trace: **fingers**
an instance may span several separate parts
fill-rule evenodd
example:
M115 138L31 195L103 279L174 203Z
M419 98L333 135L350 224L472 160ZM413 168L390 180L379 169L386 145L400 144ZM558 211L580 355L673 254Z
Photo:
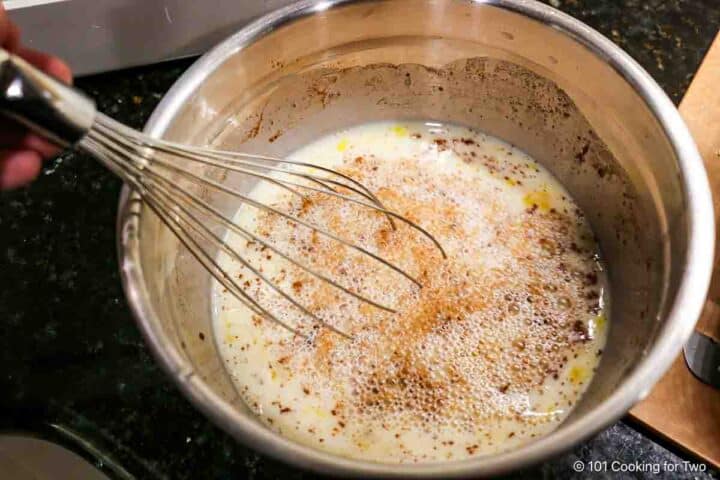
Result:
M0 152L0 189L4 190L17 188L28 183L37 177L40 172L42 160L40 156L37 152L30 150L7 150Z
M0 190L17 188L26 184L33 180L40 173L43 158L48 158L57 154L60 149L38 136L29 132L20 125L9 124L0 131Z
M56 57L47 54L23 47L19 47L16 51L19 56L38 68L68 84L72 83L72 74L70 68L63 61Z
M20 40L20 31L18 27L11 22L7 21L5 26L0 26L1 31L0 36L0 42L1 46L10 52L14 53L18 49Z
M61 60L50 55L20 46L20 32L18 27L10 21L0 1L0 46L11 52L16 54L38 68L68 84L72 82L72 76L70 68Z
M0 45L5 45L6 38L8 33L8 29L10 24L10 22L5 11L4 5L0 1Z
M21 150L28 149L37 151L43 157L48 158L57 155L61 149L43 138L28 131L20 125L8 122L2 124L2 128L0 131L0 150L5 149L16 149Z
M28 132L19 144L22 147L38 152L42 157L47 159L58 155L63 149L50 142L44 138L36 134Z
M31 181L41 172L42 158L48 158L57 154L60 149L37 135L29 132L20 125L0 118L0 190L17 188ZM9 19L0 0L0 46L11 52L16 54L41 70L69 85L72 81L72 75L68 66L58 58L30 49L20 46L20 31Z
M15 51L19 45L20 31L9 19L1 2L0 3L0 46L11 52Z
M41 157L39 152L22 147L26 142L37 143L37 141L29 138L27 133L20 128L13 125L4 125L0 134L0 148L15 147L11 150L0 150L0 189L10 189L19 187L29 182L39 174L41 167ZM8 19L4 8L0 1L0 46L12 52L17 50L19 42L19 30ZM44 151L48 150L43 146Z

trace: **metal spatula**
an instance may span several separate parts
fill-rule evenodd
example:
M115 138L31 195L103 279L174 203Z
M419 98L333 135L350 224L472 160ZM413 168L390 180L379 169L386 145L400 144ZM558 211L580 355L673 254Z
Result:
M700 380L716 388L720 388L720 332L720 305L711 299L716 298L713 294L716 290L716 285L712 284L710 289L711 293L705 306L703 312L694 332L684 348L684 357L690 371Z
M684 358L691 372L700 380L716 388L720 388L720 343L716 342L713 338L703 334L696 330L684 347Z

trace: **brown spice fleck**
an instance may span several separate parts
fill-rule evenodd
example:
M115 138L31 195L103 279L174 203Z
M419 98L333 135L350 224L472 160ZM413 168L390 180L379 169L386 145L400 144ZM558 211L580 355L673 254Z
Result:
M447 139L437 138L433 140L433 143L437 146L440 151L448 149L447 148Z

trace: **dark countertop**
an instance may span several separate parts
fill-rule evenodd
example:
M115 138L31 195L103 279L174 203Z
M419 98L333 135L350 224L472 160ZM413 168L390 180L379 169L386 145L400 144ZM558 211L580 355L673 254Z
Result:
M210 423L185 400L154 362L133 321L121 289L115 254L115 214L121 182L87 156L68 153L48 163L42 177L27 189L0 194L0 410L0 429L32 431L73 446L113 477L158 479L305 478L315 477L265 457L241 445ZM719 26L720 6L716 0L549 0L551 4L592 25L625 49L649 71L675 102L679 102ZM512 478L717 478L716 471L702 474L637 472L608 474L573 473L572 462L589 460L653 463L676 463L692 459L676 455L622 421L563 456ZM191 62L175 62L78 79L77 84L99 101L99 109L132 126L141 127L165 91Z

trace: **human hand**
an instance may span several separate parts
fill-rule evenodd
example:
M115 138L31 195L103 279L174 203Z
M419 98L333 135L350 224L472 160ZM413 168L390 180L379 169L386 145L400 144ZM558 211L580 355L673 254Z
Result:
M42 159L46 159L56 155L59 151L58 147L39 136L30 132L24 127L14 121L0 115L0 190L13 189L29 183L38 175L41 169ZM17 55L38 68L66 83L71 83L72 75L68 66L58 58L23 47L20 43L20 31L9 19L3 6L0 1L0 46L9 52Z

